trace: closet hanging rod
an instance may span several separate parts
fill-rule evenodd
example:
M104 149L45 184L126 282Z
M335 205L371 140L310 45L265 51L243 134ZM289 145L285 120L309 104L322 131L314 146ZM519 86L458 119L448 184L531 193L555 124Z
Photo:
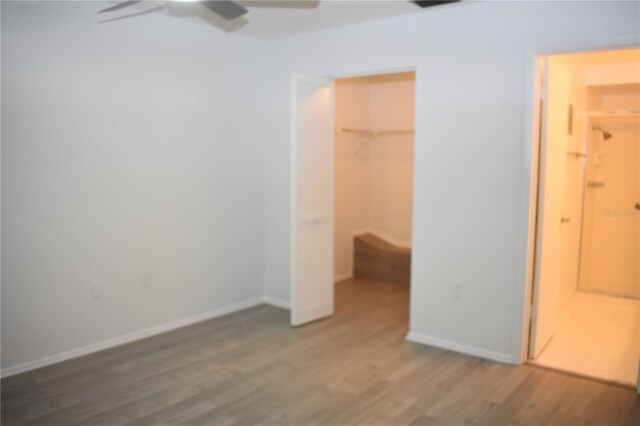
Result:
M412 134L415 132L412 130L389 130L375 131L369 130L348 128L342 127L337 127L335 130L337 134L344 133L349 133L370 136L376 136L389 135L398 134L396 135L405 134Z

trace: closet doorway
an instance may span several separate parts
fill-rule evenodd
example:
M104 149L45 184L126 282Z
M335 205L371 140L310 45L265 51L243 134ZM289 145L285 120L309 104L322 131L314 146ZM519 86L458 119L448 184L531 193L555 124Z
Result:
M386 317L380 320L396 324L405 335L408 330L410 290L413 188L413 159L415 104L415 72L402 72L333 79L299 76L293 77L292 96L292 151L294 188L292 207L292 297L291 324L297 326L330 316L345 307L352 316L354 303L365 308L361 312L369 316L375 312Z

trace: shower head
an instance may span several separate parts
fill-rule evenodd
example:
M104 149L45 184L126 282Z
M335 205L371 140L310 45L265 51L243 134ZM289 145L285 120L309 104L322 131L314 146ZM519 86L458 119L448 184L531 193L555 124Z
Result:
M596 130L602 132L603 136L603 138L605 141L611 138L612 136L612 134L610 133L598 126L594 126L592 130Z

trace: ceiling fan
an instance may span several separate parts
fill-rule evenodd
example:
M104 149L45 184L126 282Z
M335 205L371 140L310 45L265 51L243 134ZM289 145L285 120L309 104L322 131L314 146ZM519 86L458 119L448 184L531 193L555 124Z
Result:
M227 20L233 20L243 15L248 12L248 9L234 1L230 0L179 0L182 1L197 1L205 7L216 14ZM132 6L136 4L144 2L146 0L128 0L99 11L98 13L110 12L115 11ZM410 1L422 8L456 2L461 0L421 0L417 1Z
M248 12L248 10L236 2L229 0L200 0L199 3L218 15L225 19L230 20L237 18ZM146 0L127 0L105 9L98 11L98 13L110 12L115 11L132 6L136 4L141 3Z

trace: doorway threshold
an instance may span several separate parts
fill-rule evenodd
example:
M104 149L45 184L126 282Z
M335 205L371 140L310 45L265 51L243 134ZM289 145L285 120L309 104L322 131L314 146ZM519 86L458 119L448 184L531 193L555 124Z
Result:
M636 390L636 384L632 383L608 379L587 374L568 370L550 366L537 363L535 360L527 360L525 364L533 367L562 374L573 377L581 378L605 384L615 386L626 389Z

